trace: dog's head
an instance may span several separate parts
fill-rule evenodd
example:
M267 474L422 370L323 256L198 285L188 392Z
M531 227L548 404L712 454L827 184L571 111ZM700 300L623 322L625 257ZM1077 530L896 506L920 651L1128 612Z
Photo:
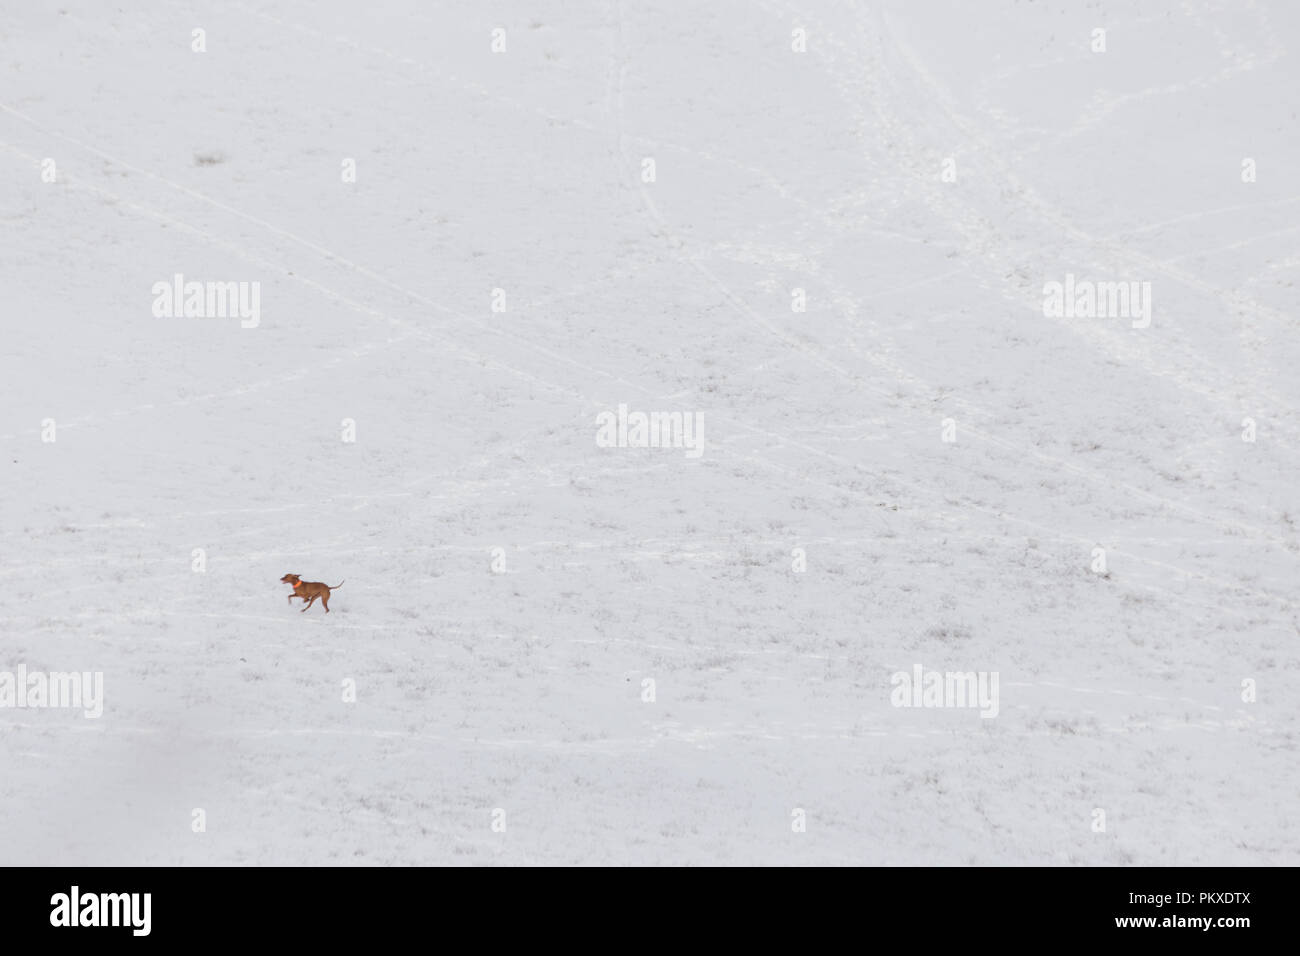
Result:
M279 580L283 583L289 583L295 586L300 582L300 576L296 574L286 574Z

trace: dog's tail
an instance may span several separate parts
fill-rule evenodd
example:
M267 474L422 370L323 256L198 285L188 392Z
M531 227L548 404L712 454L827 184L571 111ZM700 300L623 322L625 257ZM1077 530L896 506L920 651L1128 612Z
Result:
M335 586L330 587L330 590L332 590L340 588L345 582L340 582L340 584Z

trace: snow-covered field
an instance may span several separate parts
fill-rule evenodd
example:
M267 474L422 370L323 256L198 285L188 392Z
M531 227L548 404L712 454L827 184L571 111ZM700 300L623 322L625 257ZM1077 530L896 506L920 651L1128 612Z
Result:
M188 2L7 4L0 26L0 468L0 671L103 673L102 717L65 707L0 708L0 862L27 864L1297 864L1300 445L1299 7L1289 2L821 2ZM704 451L598 445L597 417L620 406L702 420ZM898 707L894 675L917 668L997 677L997 716L966 707ZM155 315L156 291L179 274L187 281L259 284L257 319ZM1122 316L1046 315L1044 287L1068 278L1150 289L1151 323ZM331 613L288 606L284 572L334 585Z

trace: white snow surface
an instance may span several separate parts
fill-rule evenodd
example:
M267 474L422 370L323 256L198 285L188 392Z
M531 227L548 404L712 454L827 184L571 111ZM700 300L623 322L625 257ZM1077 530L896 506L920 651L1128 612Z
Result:
M1300 334L1299 6L1285 2L840 2L186 2L8 4L0 28L0 314L0 670L102 672L104 716L62 708L0 708L0 862L16 864L686 864L1059 865L1298 864ZM1000 675L1000 712L892 706L890 675L914 668ZM1153 320L1044 316L1044 284L1066 278L1151 283ZM702 415L705 450L598 447L596 418L616 407ZM155 317L153 284L185 280L260 282L260 319ZM303 613L286 601L285 572L344 587Z

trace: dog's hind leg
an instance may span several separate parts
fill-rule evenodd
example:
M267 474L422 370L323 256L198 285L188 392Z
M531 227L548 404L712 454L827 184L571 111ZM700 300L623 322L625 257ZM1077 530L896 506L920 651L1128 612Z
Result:
M312 595L309 601L307 601L306 606L302 610L303 613L313 604L316 599L317 595Z
M329 595L327 593L321 595L321 600L326 613L329 613L328 602Z

